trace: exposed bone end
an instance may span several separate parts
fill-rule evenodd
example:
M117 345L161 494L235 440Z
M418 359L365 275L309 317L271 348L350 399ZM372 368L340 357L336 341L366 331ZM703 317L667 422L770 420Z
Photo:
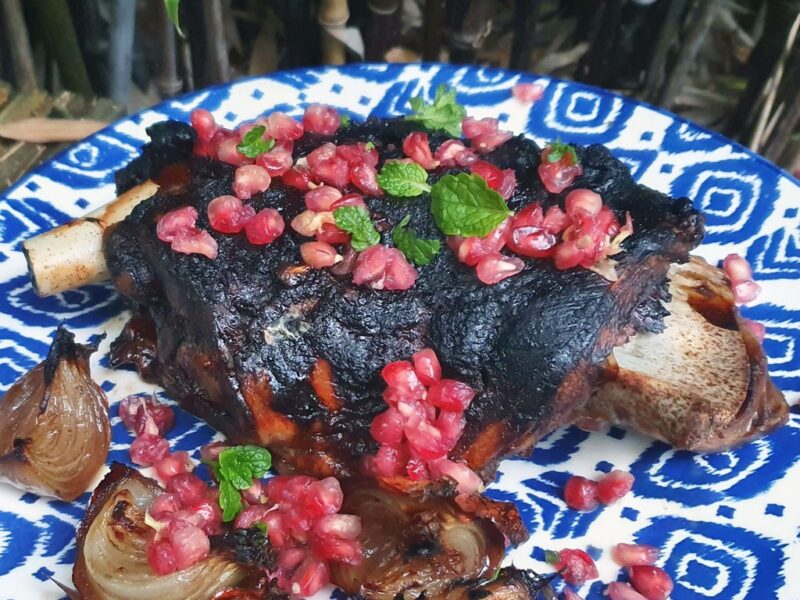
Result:
M106 227L127 217L139 203L153 196L159 188L153 181L146 181L121 195L112 202L83 217L27 240L23 244L23 251L26 258L36 294L43 297L109 279L109 275L102 249L102 237Z

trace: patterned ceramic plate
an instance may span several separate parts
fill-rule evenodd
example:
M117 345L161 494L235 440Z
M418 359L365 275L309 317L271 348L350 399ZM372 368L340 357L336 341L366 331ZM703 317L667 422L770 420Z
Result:
M604 143L625 163L640 182L674 196L688 195L708 217L708 235L699 253L715 262L731 251L748 257L764 290L759 302L745 311L750 318L767 323L766 348L775 382L796 401L800 384L800 183L774 166L724 138L664 112L591 87L500 70L440 66L358 65L280 73L194 93L126 118L64 152L23 179L0 199L0 285L5 300L0 309L0 384L3 390L44 356L54 328L63 321L83 340L102 331L108 334L95 357L93 373L113 404L128 394L152 389L132 373L107 369L108 340L114 339L125 319L122 298L109 286L94 286L42 300L33 295L19 242L114 198L113 173L136 155L148 125L167 118L186 120L194 107L208 108L226 126L277 109L299 116L308 102L328 103L357 119L405 113L409 98L422 93L429 97L439 83L456 87L459 99L473 116L497 116L506 128L533 136L538 142L559 138L581 144ZM597 559L602 580L608 582L620 576L607 551L615 542L636 540L663 548L662 566L675 577L674 599L722 598L728 600L800 599L800 504L796 501L800 477L800 413L795 407L789 424L770 436L732 452L708 456L693 455L618 429L592 435L573 428L558 430L538 445L531 460L506 460L491 491L495 497L516 501L534 535L510 557L517 565L547 571L543 550L587 546ZM75 553L74 534L89 495L70 505L0 486L0 599L61 598L50 577L68 582ZM566 509L559 492L570 473L599 474L614 468L633 471L637 478L636 492L617 505L587 515ZM174 448L193 452L215 434L210 428L180 410L170 439ZM543 98L531 107L512 99L511 87L519 81L535 81L547 87ZM113 443L108 460L126 461L130 438L112 405ZM601 582L580 590L585 598L603 598Z

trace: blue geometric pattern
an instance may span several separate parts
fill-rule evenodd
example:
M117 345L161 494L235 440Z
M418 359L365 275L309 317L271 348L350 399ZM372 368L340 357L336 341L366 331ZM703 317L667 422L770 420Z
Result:
M298 116L310 102L329 103L355 119L405 113L408 99L421 93L430 98L439 83L457 87L459 99L475 117L497 116L507 128L528 134L541 143L555 138L583 144L604 143L629 166L636 180L673 195L690 197L708 215L708 236L699 253L714 262L735 251L748 257L764 290L759 302L746 309L744 314L767 325L766 349L775 381L795 402L800 383L800 183L735 143L668 113L589 86L502 70L430 65L367 65L299 70L250 79L186 95L120 121L55 157L0 195L0 292L7 300L0 309L0 391L6 390L21 374L43 358L55 325L64 321L83 340L103 331L108 334L93 359L93 375L106 391L111 403L113 441L109 459L126 461L130 437L119 419L116 403L129 394L156 391L132 372L107 369L108 347L126 320L121 299L109 285L98 285L45 300L34 297L19 242L113 199L113 173L137 154L148 125L167 118L186 120L192 108L206 107L226 126L277 109ZM663 548L660 564L675 577L675 599L800 599L800 504L796 501L800 478L800 415L795 407L788 427L734 451L712 456L693 455L618 429L590 434L571 427L554 432L538 445L531 458L504 461L490 495L517 502L532 532L531 540L513 552L509 561L545 572L544 549L593 548L603 582L613 581L622 575L609 556L615 542L645 542ZM89 494L74 503L53 501L0 485L0 587L3 599L62 598L50 577L69 583L74 551L74 528L81 518ZM561 497L562 486L571 473L597 478L614 468L632 471L638 480L632 493L621 502L587 515L568 510ZM176 426L169 438L173 448L194 452L215 435L212 429L178 408ZM511 86L520 81L545 85L544 97L530 107L512 98ZM584 598L602 599L604 586L598 581L580 590Z

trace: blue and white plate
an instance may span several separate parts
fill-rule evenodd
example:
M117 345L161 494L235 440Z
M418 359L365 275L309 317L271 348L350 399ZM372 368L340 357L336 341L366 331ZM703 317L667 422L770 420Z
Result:
M626 164L638 181L674 196L688 195L708 217L708 234L699 254L714 262L735 251L748 257L764 290L758 302L744 312L767 325L766 347L774 382L796 403L800 384L800 182L735 143L666 112L589 86L501 70L435 65L354 65L277 73L187 95L119 121L47 162L0 196L0 284L5 301L0 309L0 389L4 390L44 357L54 328L63 321L83 340L105 331L108 335L94 358L93 373L112 403L113 440L109 460L127 461L130 437L118 418L116 403L128 394L153 389L131 372L108 370L106 351L126 319L122 298L109 286L94 286L45 299L34 296L19 243L115 198L113 173L138 154L148 125L168 118L186 120L194 107L208 108L226 127L277 109L298 116L309 102L329 103L355 119L406 113L408 99L421 93L429 97L440 83L457 88L459 99L475 117L496 116L507 129L528 134L541 143L556 138L581 144L604 143ZM609 547L622 540L649 543L664 549L661 564L675 579L674 599L800 599L800 502L800 413L795 406L790 423L772 435L732 452L708 456L673 451L669 446L619 429L590 435L573 427L557 431L537 446L531 460L506 460L491 491L495 497L516 501L534 535L509 557L515 564L548 572L543 549L588 548L597 559L602 581L609 582L623 576L610 557ZM74 530L83 513L88 493L75 503L53 501L0 485L0 594L2 600L55 599L63 596L49 578L69 582L75 553ZM568 511L559 493L569 474L599 475L614 468L632 471L638 480L633 493L620 503L589 515ZM170 438L173 448L193 452L215 434L209 427L179 410L177 425ZM546 87L543 98L531 107L512 98L512 85L533 80ZM602 599L603 584L596 582L580 591L586 599Z

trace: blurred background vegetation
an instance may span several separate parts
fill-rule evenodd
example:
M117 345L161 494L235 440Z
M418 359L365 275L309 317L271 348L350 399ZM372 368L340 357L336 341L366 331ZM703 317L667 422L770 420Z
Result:
M362 61L416 62L421 60L506 67L577 80L611 89L670 109L736 139L792 172L800 171L800 42L800 0L0 0L0 79L10 83L18 94L42 90L54 96L68 89L84 98L104 97L130 112L183 92L245 76L302 66ZM90 116L111 118L116 112L96 109ZM181 36L172 22L179 21Z

